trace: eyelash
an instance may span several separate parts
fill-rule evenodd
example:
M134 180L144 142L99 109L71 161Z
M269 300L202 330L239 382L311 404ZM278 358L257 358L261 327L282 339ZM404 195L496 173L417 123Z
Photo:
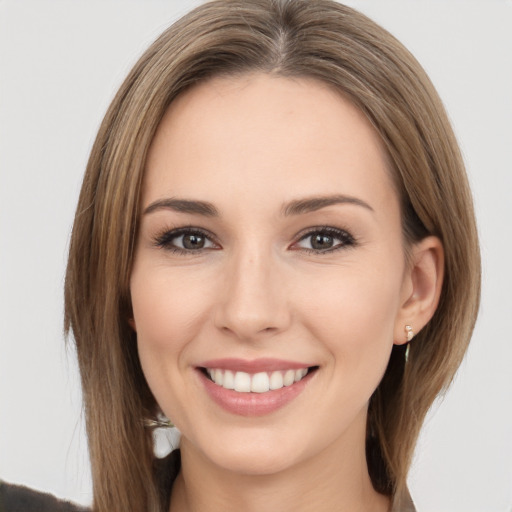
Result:
M211 243L218 245L213 236L209 233L201 229L189 226L176 229L167 229L155 237L153 242L156 247L181 255L199 254L206 250L211 250L211 248L185 249L172 245L172 241L184 235L194 235L202 237ZM292 245L296 245L301 242L314 235L321 235L330 237L341 242L333 247L323 250L301 247L303 248L294 248L291 250L299 250L310 254L321 255L334 252L346 248L356 246L356 240L347 230L336 228L329 226L319 226L311 228L299 235L299 239Z
M154 245L167 251L182 255L186 255L202 253L203 251L208 249L202 248L194 250L189 249L185 249L172 245L172 241L184 235L194 235L202 237L206 240L216 244L212 235L205 231L194 227L189 226L176 229L167 229L154 238Z
M356 239L347 230L326 226L319 226L311 228L299 235L299 240L293 244L295 245L313 235L321 235L330 237L334 239L340 240L341 243L331 248L321 250L305 248L295 249L293 250L301 250L310 254L321 255L330 253L356 245Z

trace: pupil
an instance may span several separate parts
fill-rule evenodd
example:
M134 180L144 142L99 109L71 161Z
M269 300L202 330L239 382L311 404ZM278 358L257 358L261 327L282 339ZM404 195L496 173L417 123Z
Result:
M203 236L191 234L192 235L185 235L183 238L183 246L187 249L194 249L203 248L205 241Z
M324 249L332 247L333 241L333 237L328 235L318 234L312 237L312 247L315 249Z

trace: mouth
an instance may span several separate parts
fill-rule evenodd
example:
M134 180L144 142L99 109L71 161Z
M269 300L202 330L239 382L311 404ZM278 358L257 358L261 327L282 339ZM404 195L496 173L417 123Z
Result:
M209 367L203 367L199 370L212 382L222 388L240 393L265 393L279 390L299 382L307 376L317 370L319 366L312 366L300 368L291 368L282 370L266 371L261 371L256 373L252 373L221 368Z
M233 358L225 358L206 361L197 366L196 370L205 391L212 401L229 413L247 417L264 416L276 412L289 404L299 397L312 380L319 366L273 358L262 358L254 360L248 360Z

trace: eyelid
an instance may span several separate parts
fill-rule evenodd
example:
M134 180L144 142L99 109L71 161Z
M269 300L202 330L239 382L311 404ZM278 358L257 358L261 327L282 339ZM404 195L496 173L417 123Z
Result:
M207 230L192 225L173 228L168 227L158 232L153 238L153 245L161 249L171 252L187 255L198 255L205 251L218 250L222 248L214 235ZM295 240L288 248L292 250L305 252L320 255L355 246L357 241L353 235L346 229L331 226L321 225L307 228L296 235ZM195 249L187 249L176 246L171 243L174 239L186 234L199 234L217 247L206 247ZM297 246L299 243L308 237L318 233L328 235L341 242L333 247L325 249L316 249Z
M208 250L218 250L220 246L215 237L208 230L194 226L182 226L177 228L166 228L160 231L154 236L152 241L154 246L170 252L189 255L198 254ZM216 246L215 248L209 247L192 250L171 245L171 241L185 234L193 234L200 235Z
M303 251L314 254L320 255L355 246L357 242L356 238L346 229L339 228L332 226L327 226L316 226L308 228L297 235L297 241L293 243L290 247L292 250ZM317 233L326 234L343 242L331 248L321 250L302 247L297 247L298 243L311 236Z

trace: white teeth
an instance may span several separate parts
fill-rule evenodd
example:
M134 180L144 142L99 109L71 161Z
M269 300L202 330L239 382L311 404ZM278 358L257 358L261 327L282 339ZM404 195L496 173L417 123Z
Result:
M243 372L236 372L234 379L234 390L240 392L251 392L251 378L250 374Z
M283 377L282 373L278 371L271 372L269 388L273 390L279 389L283 387Z
M227 389L234 389L235 385L234 380L234 374L231 370L226 370L224 373L224 377L222 386Z
M269 376L265 371L260 373L254 374L251 380L251 392L262 393L269 391L270 387Z
M280 389L285 386L289 386L301 380L307 375L309 369L305 368L295 370L291 369L287 370L268 372L260 372L255 374L251 374L240 371L236 372L215 368L207 368L206 371L214 383L222 387L239 392L246 393L250 392L257 393L264 393L270 390L275 390Z
M294 383L295 379L295 371L293 370L287 370L285 374L284 375L283 380L284 386L289 386Z
M213 378L214 382L219 385L221 386L223 385L223 381L224 373L221 369L215 369L214 371Z

